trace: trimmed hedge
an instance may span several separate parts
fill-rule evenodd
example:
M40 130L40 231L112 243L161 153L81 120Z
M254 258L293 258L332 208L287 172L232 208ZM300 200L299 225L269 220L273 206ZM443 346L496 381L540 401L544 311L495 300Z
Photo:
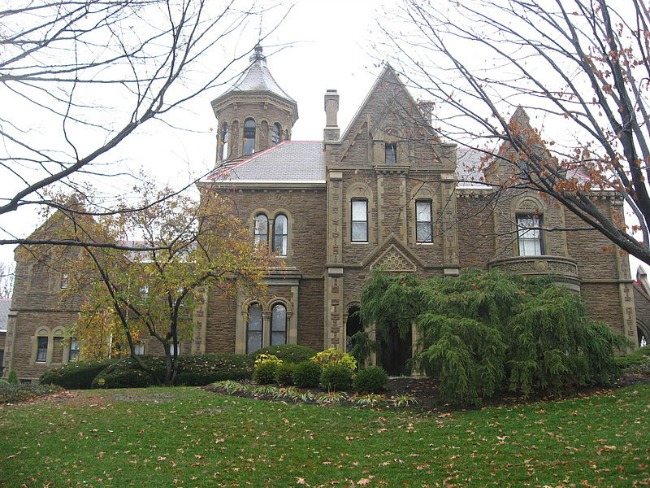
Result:
M107 359L107 360L88 362L71 362L56 368L51 368L40 376L39 383L45 385L57 385L67 389L91 389L93 381L101 371L112 364L116 363L118 359Z
M244 380L250 380L252 377L254 358L249 355L233 354L207 354L205 355L183 356L179 357L179 370L176 380L176 384L188 386L204 386L218 381L233 380L237 381Z
M251 379L254 359L252 356L231 354L209 354L205 355L182 356L178 357L178 372L176 378L176 385L193 386L203 386L217 381L230 380L242 380ZM134 388L152 386L163 382L165 375L166 365L164 356L144 356L140 358L143 362L154 374L144 371L134 358L127 358L110 366L100 373L93 383L92 388ZM102 379L104 384L99 384Z
M264 354L268 354L273 355L284 362L295 363L299 363L308 360L316 355L316 351L306 346L291 344L282 344L267 347L260 349L251 355L255 357Z

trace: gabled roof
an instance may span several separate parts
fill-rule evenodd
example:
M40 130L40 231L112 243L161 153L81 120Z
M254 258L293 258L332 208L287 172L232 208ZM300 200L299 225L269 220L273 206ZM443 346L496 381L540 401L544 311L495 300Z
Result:
M0 299L0 332L7 332L8 315L11 304L11 299Z
M325 160L321 141L285 141L241 161L227 161L217 167L208 179L215 182L243 183L326 183L326 171Z
M386 63L382 71L373 84L368 93L348 125L340 140L343 141L349 137L351 132L357 121L366 110L368 105L375 96L381 96L378 93L382 85L389 85L398 88L402 93L411 103L413 107L418 107L417 103L400 79L390 64ZM424 115L419 109L409 115L418 119L418 123L424 126L430 125L430 121L426 120Z

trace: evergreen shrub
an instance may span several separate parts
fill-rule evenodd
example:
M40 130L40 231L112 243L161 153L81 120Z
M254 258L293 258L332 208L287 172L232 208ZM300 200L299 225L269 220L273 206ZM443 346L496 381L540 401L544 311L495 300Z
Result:
M231 380L238 381L251 379L253 370L254 359L251 355L235 354L209 354L205 355L180 356L176 381L176 385L195 386L204 386L219 381Z
M48 384L57 385L67 389L91 389L93 381L101 371L112 364L116 363L118 359L107 359L99 361L87 361L71 362L55 368L51 368L41 375L38 383L46 385Z
M293 383L300 388L316 388L319 386L322 369L320 365L312 361L308 360L297 364L293 372Z
M353 381L354 390L362 394L379 393L385 390L388 380L388 375L381 367L375 366L369 366L358 371Z
M273 354L259 354L254 364L253 375L253 380L260 385L269 384L273 384L276 379L276 374L279 367L284 362Z
M283 386L291 386L294 384L293 377L293 373L296 367L296 363L284 362L278 366L276 372L276 376L275 380L278 385Z
M353 372L350 367L344 364L334 364L323 368L320 380L321 386L331 392L340 391L349 391L352 389L353 381Z

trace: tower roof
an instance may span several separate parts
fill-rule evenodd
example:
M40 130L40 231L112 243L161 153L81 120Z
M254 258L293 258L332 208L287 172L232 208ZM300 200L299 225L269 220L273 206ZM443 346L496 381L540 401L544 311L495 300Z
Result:
M262 46L255 46L255 51L251 56L250 60L252 63L248 69L244 72L234 84L226 93L237 91L266 91L291 101L294 101L276 82L266 64L266 57L264 56Z

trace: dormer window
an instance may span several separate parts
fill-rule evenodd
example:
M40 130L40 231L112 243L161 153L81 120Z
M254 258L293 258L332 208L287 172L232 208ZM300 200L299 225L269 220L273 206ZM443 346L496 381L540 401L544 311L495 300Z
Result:
M396 164L397 162L397 144L395 143L386 143L385 146L385 163L388 164Z
M253 154L255 151L255 147L256 127L255 120L251 118L247 118L244 123L243 136L243 150L242 155L247 156Z

